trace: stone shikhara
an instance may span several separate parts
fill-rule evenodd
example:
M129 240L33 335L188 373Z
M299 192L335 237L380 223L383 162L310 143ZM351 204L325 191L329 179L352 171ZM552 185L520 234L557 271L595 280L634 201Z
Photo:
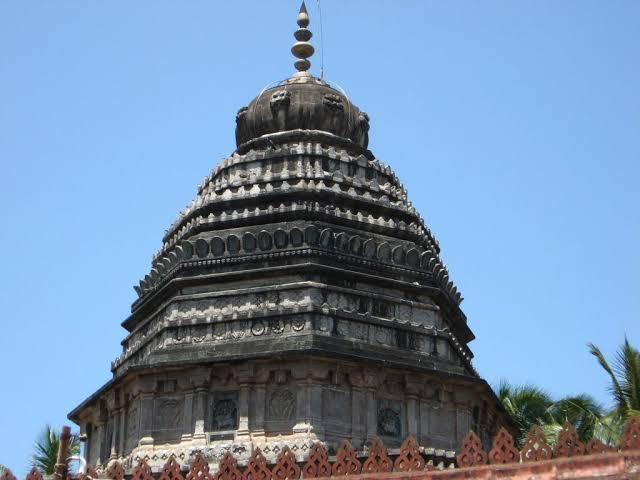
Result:
M460 308L462 298L441 258L439 244L409 200L406 190L390 168L375 158L368 148L369 118L341 92L309 73L308 16L301 10L299 41L295 47L297 74L264 92L237 113L236 151L216 167L199 185L195 199L169 228L147 274L135 288L139 296L123 326L128 333L122 344L122 353L112 364L113 378L69 414L87 436L87 460L103 470L116 460L130 470L141 458L157 469L172 456L186 463L198 453L215 463L228 451L242 464L258 446L270 462L287 447L300 462L319 441L335 452L344 438L359 449L381 437L389 448L398 448L405 437L414 436L421 445L442 452L454 449L472 428L485 444L507 421L493 392L474 370L468 344L474 337Z

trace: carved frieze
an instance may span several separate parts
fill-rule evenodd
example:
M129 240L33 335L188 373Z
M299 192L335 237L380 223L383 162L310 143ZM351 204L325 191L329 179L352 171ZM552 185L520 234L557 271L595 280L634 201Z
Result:
M154 403L153 420L154 438L163 438L167 436L172 436L180 432L183 413L183 397L179 396L173 397L160 397L155 399Z
M215 432L220 431L226 431L238 429L238 408L237 404L238 400L238 396L237 392L225 392L223 393L216 393L214 396L211 407L211 431Z
M417 303L397 302L359 295L343 291L310 289L289 290L260 292L173 303L164 309L143 328L132 334L125 343L123 355L114 363L114 369L127 360L129 365L143 365L154 352L182 345L211 343L240 340L268 335L275 336L298 333L308 329L366 342L376 345L408 349L428 355L437 355L441 360L454 361L462 368L462 361L471 362L464 350L449 331L442 332L430 327L422 333L398 330L396 326L372 323L372 310L379 314L401 312L407 315L406 319L389 318L413 327L424 328L425 319L433 319L429 325L439 324L439 312L433 310L431 306ZM323 316L317 317L312 321L302 316L275 316L274 314L312 311L316 309L330 313L334 311L358 317L363 320ZM454 355L449 338L460 354ZM264 317L251 320L244 318L260 316ZM443 332L448 338L442 338Z
M269 420L274 420L279 421L292 419L295 411L295 396L293 392L286 388L279 388L273 391L272 391L269 397L268 410L268 416Z
M378 404L377 419L377 432L379 436L399 438L402 434L401 408L398 402L386 400L380 400Z
M335 246L337 250L359 256L416 269L422 269L431 272L455 301L459 302L461 297L449 279L448 271L438 257L436 247L430 243L425 251L404 243L391 245L384 242L377 246L376 241L338 231L324 230L322 236L318 227L312 224L302 230L294 226L289 231L278 229L272 234L265 229L259 232L244 232L240 237L232 233L225 238L215 237L210 239L198 238L183 240L164 256L160 256L155 260L149 280L145 277L135 289L141 294L154 289L160 281L170 273L177 264L184 260L190 260L193 253L199 258L205 258L209 256L219 257L225 254L231 255L246 254L255 252L260 242L260 250L264 251L273 245L280 250L289 244L294 247L319 245L327 249ZM332 206L327 210L326 205L324 210L331 211L334 215L352 218L353 213L338 206ZM390 217L383 220L383 226L403 230L407 225L404 221L396 222ZM372 217L364 212L356 212L356 218L367 221ZM216 221L216 216L212 212L206 219L202 218L200 223ZM303 180L296 180L292 187L298 188ZM416 228L412 222L408 227L415 232ZM328 241L328 237L335 236L335 242ZM308 187L318 188L318 185L309 183ZM367 196L374 199L377 194ZM378 222L383 218L377 214ZM223 194L221 200L227 201ZM252 189L250 194L256 194Z

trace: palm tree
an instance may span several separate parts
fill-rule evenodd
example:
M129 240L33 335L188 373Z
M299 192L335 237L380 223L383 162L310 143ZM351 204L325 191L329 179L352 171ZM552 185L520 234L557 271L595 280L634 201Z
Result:
M60 442L60 433L47 424L36 441L34 448L34 453L31 460L31 466L36 468L45 474L53 474ZM80 449L80 442L77 434L72 434L69 444L69 456L78 454Z
M504 380L500 382L498 389L498 396L504 408L511 417L516 425L518 430L516 437L516 442L518 446L522 446L527 433L534 424L540 424L542 419L546 417L548 409L553 405L553 401L550 395L545 391L533 385L528 385L514 386Z
M570 422L575 428L581 440L586 442L593 437L594 433L598 428L602 428L602 420L604 413L603 407L592 397L586 394L575 395L577 396L564 397L557 401L549 408L543 429L546 431L549 442L554 444L558 433L566 421Z
M502 380L498 389L498 396L503 406L512 418L517 426L516 443L520 448L523 444L527 434L534 424L539 425L545 433L550 444L554 443L565 421L568 421L574 425L581 439L586 441L592 436L599 425L602 414L602 407L591 397L584 394L572 397L566 397L555 401L549 393L538 387L531 385L514 386Z
M588 344L590 353L596 357L600 365L610 377L609 390L613 398L614 404L613 410L601 418L600 424L594 429L594 436L607 444L612 445L616 444L623 433L626 420L632 416L640 416L640 352L630 344L626 336L624 342L618 349L611 365L598 347L592 343Z
M596 357L600 365L607 373L610 377L610 382L609 390L613 397L615 405L614 411L618 414L626 418L630 416L640 416L640 352L630 344L626 336L624 342L619 348L611 365L597 346L592 343L589 344L590 353Z

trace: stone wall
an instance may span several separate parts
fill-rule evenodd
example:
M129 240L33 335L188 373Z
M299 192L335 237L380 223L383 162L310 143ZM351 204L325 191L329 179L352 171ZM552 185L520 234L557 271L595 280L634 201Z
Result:
M206 452L212 461L218 461L229 448L244 462L257 445L271 461L284 446L291 448L300 460L306 455L314 442L320 440L330 448L336 449L342 439L349 439L357 449L379 437L395 449L408 434L417 438L421 444L439 451L442 457L453 450L470 428L475 428L487 440L497 427L497 414L486 406L490 404L484 385L461 377L401 371L388 368L363 368L355 362L317 357L294 357L272 360L218 364L212 367L175 368L131 377L110 389L97 408L87 409L80 421L82 431L87 434L87 460L97 466L117 459L130 464L144 457L156 468L172 455L186 461L197 452Z

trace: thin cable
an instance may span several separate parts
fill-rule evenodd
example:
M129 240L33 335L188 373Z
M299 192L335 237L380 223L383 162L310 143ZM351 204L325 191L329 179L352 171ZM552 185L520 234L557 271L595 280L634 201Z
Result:
M322 14L320 4L320 0L316 0L317 5L318 7L320 26L320 36L321 58L321 77L319 78L323 79L324 77L324 44L323 42L324 38L323 33L323 29Z

